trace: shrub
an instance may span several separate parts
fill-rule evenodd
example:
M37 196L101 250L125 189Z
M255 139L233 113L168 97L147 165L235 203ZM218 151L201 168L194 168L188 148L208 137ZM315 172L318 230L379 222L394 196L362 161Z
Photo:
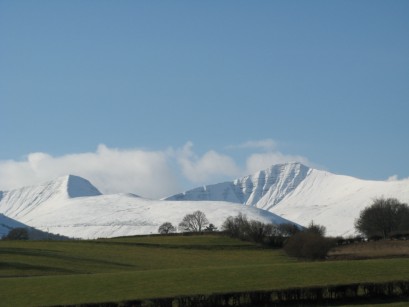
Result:
M307 230L297 233L293 236L288 239L284 246L284 251L290 256L299 258L303 258L312 260L325 259L330 249L335 245L335 240L327 238L315 231L317 229L315 228L311 230Z
M10 230L6 237L4 237L4 240L28 240L29 238L28 230L25 228L15 228Z

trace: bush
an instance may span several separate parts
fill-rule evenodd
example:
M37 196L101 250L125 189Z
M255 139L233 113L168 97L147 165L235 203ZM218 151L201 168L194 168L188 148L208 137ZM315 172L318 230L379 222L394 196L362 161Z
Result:
M28 240L29 238L28 230L25 228L15 228L10 230L6 237L4 237L4 240Z
M315 230L317 229L312 227L312 230L307 229L307 230L297 233L293 236L288 239L284 246L284 251L290 256L299 258L303 258L312 260L325 259L330 249L335 245L335 241L331 239L325 237Z

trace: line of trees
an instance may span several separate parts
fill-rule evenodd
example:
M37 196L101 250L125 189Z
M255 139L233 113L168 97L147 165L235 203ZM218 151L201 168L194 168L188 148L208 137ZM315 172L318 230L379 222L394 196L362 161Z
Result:
M227 234L232 237L247 241L251 241L256 243L260 243L272 246L281 247L284 240L281 240L282 234L280 227L269 223L267 224L259 221L253 220L248 220L246 216L240 213L236 217L231 216L226 219L222 226L222 230ZM293 229L294 231L298 230Z
M224 222L221 230L228 235L232 237L265 245L271 247L283 248L288 255L299 258L316 259L324 259L330 250L336 243L336 239L325 237L326 227L311 223L306 229L291 223L275 225L254 220L248 220L246 216L240 213L236 216L230 216ZM367 238L383 238L404 236L409 237L409 205L400 202L394 198L378 198L373 201L372 205L362 210L359 217L355 222L355 227L358 232ZM178 226L178 230L182 232L193 232L214 231L218 229L209 222L204 213L199 210L185 216ZM168 221L159 227L159 233L164 234L176 232L177 228Z
M317 225L312 222L307 228L301 228L294 224L282 224L278 225L268 224L253 220L248 220L245 215L239 214L237 216L227 218L222 227L223 230L232 237L238 238L244 240L262 244L271 247L283 247L285 252L290 256L299 258L314 259L324 259L327 255L329 251L335 244L334 239L326 238L325 233L326 230L324 226Z
M250 220L240 212L237 216L229 216L224 222L222 226L222 231L231 237L264 245L269 247L280 248L284 247L284 250L288 255L299 258L318 259L324 259L332 245L333 240L325 238L325 227L311 223L309 227L305 229L292 223L276 225L269 223L265 223L255 220ZM213 231L217 228L212 224L210 224L204 213L200 211L196 211L191 214L187 214L179 224L179 230L183 232L192 232ZM158 229L159 233L166 234L176 232L176 228L169 222L165 222Z
M217 230L217 228L214 224L210 223L205 214L201 211L198 210L190 214L185 215L181 222L179 223L178 227L179 231L184 232L212 232ZM166 222L159 226L158 232L161 234L167 234L176 232L178 229L169 222Z

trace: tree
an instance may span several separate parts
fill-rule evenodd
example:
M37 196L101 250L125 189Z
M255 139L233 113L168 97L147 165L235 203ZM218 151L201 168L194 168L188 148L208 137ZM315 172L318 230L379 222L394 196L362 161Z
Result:
M217 231L217 228L214 224L210 223L205 229L206 232L212 232Z
M14 228L13 230L12 228L4 239L5 240L28 240L29 238L28 230L25 228Z
M409 231L409 205L400 202L394 198L378 198L373 201L372 205L362 210L359 217L355 222L355 227L360 233L368 238L375 237L379 237L386 238L393 234L395 234Z
M231 216L226 219L222 226L223 231L232 237L242 239L240 240L252 241L258 243L263 243L271 245L273 241L270 239L277 235L277 229L275 225L271 224L266 224L259 221L253 220L248 220L246 216L240 213L234 217Z
M176 228L169 222L165 222L159 227L158 232L161 234L167 234L172 233L176 231Z
M223 231L224 231L229 235L232 237L237 238L244 240L248 240L249 222L246 216L241 213L238 214L238 215L234 217L230 216L226 219L222 226Z
M202 232L202 229L210 223L203 212L198 210L199 211L196 211L191 214L187 214L179 224L179 228L183 231L192 232Z
M277 227L278 234L284 237L290 237L301 231L303 229L298 226L292 223L282 223L284 224L279 224Z
M250 220L248 224L248 237L249 237L251 241L258 243L263 243L266 238L270 237L274 234L276 229L275 228L273 224L265 224L259 221L254 220Z
M325 236L326 231L326 227L321 225L314 224L312 220L308 227L305 231L312 233L318 234L319 235L323 237Z

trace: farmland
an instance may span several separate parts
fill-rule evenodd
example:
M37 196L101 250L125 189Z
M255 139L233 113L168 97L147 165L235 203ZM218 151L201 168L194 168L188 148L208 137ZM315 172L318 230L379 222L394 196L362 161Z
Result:
M386 259L345 260L316 262L307 262L289 258L280 250L265 249L255 245L218 235L203 235L201 236L171 236L133 237L86 241L0 241L0 301L6 306L56 305L120 301L186 295L204 294L333 285L366 282L380 282L409 279L409 258L397 257Z

